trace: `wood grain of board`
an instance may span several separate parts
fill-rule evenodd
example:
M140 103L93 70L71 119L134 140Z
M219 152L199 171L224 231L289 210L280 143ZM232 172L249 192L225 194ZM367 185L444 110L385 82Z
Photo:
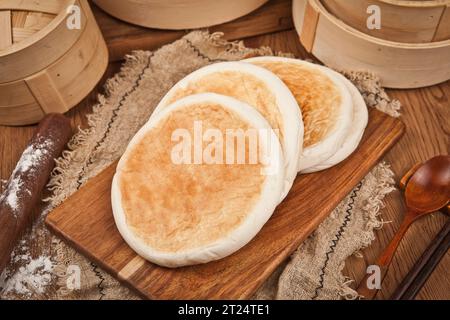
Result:
M250 298L257 289L288 256L305 240L352 189L399 139L405 130L402 122L376 110L371 110L369 124L359 148L351 157L339 165L322 172L299 176L294 184L289 195L277 209L269 221L251 242L229 257L207 264L173 269L163 268L142 260L122 239L115 225L112 213L110 195L111 184L116 164L111 166L90 181L81 189L48 215L46 222L49 228L104 269L146 298L153 299L241 299ZM98 241L101 233L103 241Z

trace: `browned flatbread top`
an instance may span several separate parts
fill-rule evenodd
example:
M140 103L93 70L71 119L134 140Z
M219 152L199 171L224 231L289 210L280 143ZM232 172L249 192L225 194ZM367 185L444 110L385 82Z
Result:
M281 142L284 135L282 118L277 103L276 98L264 82L251 74L237 71L222 71L205 75L191 82L184 88L178 88L168 102L168 104L180 99L189 95L208 92L213 93L220 94L231 97L246 103L259 111L268 122L273 129L278 129L276 132Z
M313 145L326 137L333 127L337 116L341 107L342 99L339 90L333 82L325 75L321 72L313 68L293 63L269 61L252 61L253 64L263 67L271 71L275 74L286 84L293 94L297 101L301 109L304 125L304 141L303 146L306 147Z
M134 145L124 160L118 183L122 197L122 204L127 224L134 233L152 248L166 252L175 252L205 245L223 237L241 224L260 197L266 177L261 174L262 164L223 165L199 164L173 164L171 157L171 151L176 142L171 141L173 130L181 128L188 129L193 137L194 121L201 120L203 129L216 128L223 132L227 129L248 129L250 125L237 114L218 105L202 103L189 106L171 113L148 131L140 141ZM247 143L246 153L250 150Z

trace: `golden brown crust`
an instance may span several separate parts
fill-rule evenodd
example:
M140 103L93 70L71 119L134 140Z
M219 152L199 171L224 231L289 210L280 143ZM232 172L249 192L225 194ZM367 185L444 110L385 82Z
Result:
M271 71L275 74L286 84L293 94L297 101L301 109L305 129L303 146L306 147L313 145L326 137L330 132L334 126L335 120L338 115L342 100L339 90L329 78L321 72L313 68L294 63L269 61L252 61L253 64L263 67Z
M222 71L205 75L200 78L190 82L185 88L178 88L169 99L168 104L178 100L189 95L209 92L223 95L235 98L252 106L258 110L268 122L273 129L278 129L276 132L281 141L283 141L284 132L281 114L277 105L276 97L272 93L263 81L252 75L243 72L233 71Z
M172 113L147 132L141 141L134 145L124 162L120 172L119 186L122 197L122 205L127 223L133 233L154 249L166 252L175 252L198 247L208 244L225 236L243 222L254 205L259 199L266 177L261 174L262 164L246 165L208 165L204 164L178 165L172 163L171 151L175 143L170 140L174 129L187 128L193 136L194 121L201 120L204 131L210 128L216 128L223 132L227 129L248 129L248 123L231 111L217 105L205 104L196 104Z

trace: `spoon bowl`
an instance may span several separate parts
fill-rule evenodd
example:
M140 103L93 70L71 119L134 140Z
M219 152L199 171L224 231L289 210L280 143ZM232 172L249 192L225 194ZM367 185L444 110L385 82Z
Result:
M425 163L416 171L408 182L405 192L406 204L409 210L416 214L418 217L428 213L437 211L448 204L450 196L450 156L439 156L429 160Z

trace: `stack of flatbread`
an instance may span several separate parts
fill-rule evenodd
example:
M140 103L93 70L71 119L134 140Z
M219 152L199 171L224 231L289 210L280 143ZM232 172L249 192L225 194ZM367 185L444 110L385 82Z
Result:
M150 119L131 141L119 163L112 183L112 205L116 224L125 241L142 257L161 266L177 267L208 262L222 258L238 250L250 241L270 218L279 203L286 197L298 173L308 173L326 169L346 159L358 146L368 121L367 108L359 92L349 80L329 68L294 59L274 57L259 57L237 62L226 62L209 65L190 74L174 86L159 103Z

